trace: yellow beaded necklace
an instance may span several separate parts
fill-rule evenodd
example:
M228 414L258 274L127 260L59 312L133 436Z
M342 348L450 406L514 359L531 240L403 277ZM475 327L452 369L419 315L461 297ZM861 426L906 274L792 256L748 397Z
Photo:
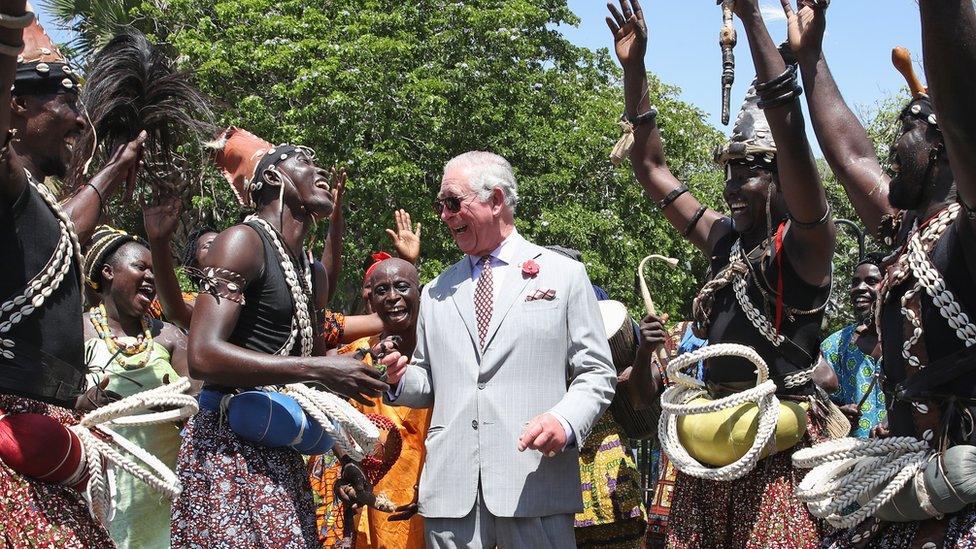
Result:
M122 366L131 368L131 364L127 366L123 357L136 355L145 352L145 356L139 361L137 367L145 366L151 358L153 341L151 321L145 315L141 320L143 333L136 337L136 342L130 345L119 341L112 331L108 324L108 316L102 303L90 310L90 319L98 336L105 344L117 363Z

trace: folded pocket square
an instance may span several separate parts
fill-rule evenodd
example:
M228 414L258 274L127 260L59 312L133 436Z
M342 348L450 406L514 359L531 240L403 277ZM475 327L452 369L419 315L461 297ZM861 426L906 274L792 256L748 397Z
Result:
M525 301L545 300L550 301L554 299L556 295L556 291L553 289L538 289L533 292L525 296Z

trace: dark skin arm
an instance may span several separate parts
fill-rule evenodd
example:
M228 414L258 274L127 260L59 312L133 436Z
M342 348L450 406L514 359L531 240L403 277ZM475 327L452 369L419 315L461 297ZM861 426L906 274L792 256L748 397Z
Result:
M922 41L925 72L955 179L959 198L971 208L976 206L976 158L972 154L976 147L976 114L972 107L972 98L976 92L976 81L973 77L976 66L976 13L970 0L924 0L919 2L922 26Z
M661 391L663 386L659 371L652 363L654 353L664 344L667 334L664 325L665 318L652 315L647 315L641 322L639 327L640 339L633 366L631 367L627 381L624 385L628 398L636 410L646 409Z
M179 197L171 197L161 201L158 205L149 207L143 206L144 224L149 242L154 268L156 290L165 317L178 326L188 329L194 308L184 300L176 273L176 267L171 242L179 221L181 205Z
M217 299L211 294L199 294L191 323L188 351L188 371L193 378L228 387L247 387L305 382L319 382L336 392L365 404L369 402L366 397L377 396L389 388L380 379L380 372L356 359L342 356L283 357L249 350L228 342L243 307L229 299ZM204 267L220 267L241 274L249 283L259 277L265 262L262 243L257 233L247 226L236 226L219 234L206 258ZM394 363L400 358L395 352L389 355ZM240 250L257 250L259 253L240 253Z
M157 340L170 352L170 363L174 370L181 376L191 379L191 385L190 394L197 394L204 384L200 381L190 378L187 361L187 348L188 338L182 331L172 324L160 322L162 327Z
M858 216L871 233L876 235L883 215L897 212L888 202L888 186L890 179L883 171L872 144L864 128L844 100L830 71L822 50L822 43L826 25L824 10L811 8L805 0L799 0L798 11L794 11L789 0L781 0L788 22L789 45L798 59L812 125L828 164L849 197Z
M342 264L342 242L345 226L345 220L342 208L342 201L347 180L347 175L344 169L338 171L332 167L330 174L334 206L321 260L328 277L328 290L326 294L325 305L330 301L338 285Z
M2 171L0 171L0 192L6 202L11 203L22 193L26 183L22 167L19 162L8 162L3 163ZM15 81L17 62L15 56L0 55L0 105L11 105L11 88ZM0 0L0 12L11 15L19 15L26 12L26 0ZM0 42L10 46L17 46L23 43L23 30L0 28ZM11 126L11 109L0 109L0 138L5 138Z
M91 186L87 185L78 188L74 194L66 200L62 206L67 215L71 218L80 241L85 242L89 240L102 216L99 194L95 192L92 186L96 187L106 202L116 192L120 184L125 184L127 198L131 197L134 189L144 142L148 135L143 131L134 139L116 150L102 169L90 180Z
M799 100L764 111L777 146L777 164L780 185L789 211L794 219L808 223L818 221L827 210L826 195L821 183L818 171L807 140ZM819 286L829 283L835 240L835 231L832 221L808 229L792 223L784 238L785 251L800 277L809 284ZM764 82L772 80L784 72L786 65L769 35L756 0L736 0L734 10L743 22L759 81Z
M606 21L613 35L616 54L623 68L626 111L632 117L648 111L650 106L647 90L648 85L644 60L647 41L647 29L642 9L638 0L620 0L620 10L612 3L606 4L611 14ZM630 156L631 164L637 179L650 199L657 202L682 185L670 171L665 156L662 137L656 123L646 123L634 129L634 144ZM708 209L688 237L689 241L704 253L710 255L715 242L731 230L731 222L717 211ZM664 215L677 230L683 232L701 205L690 192L686 192L663 211Z

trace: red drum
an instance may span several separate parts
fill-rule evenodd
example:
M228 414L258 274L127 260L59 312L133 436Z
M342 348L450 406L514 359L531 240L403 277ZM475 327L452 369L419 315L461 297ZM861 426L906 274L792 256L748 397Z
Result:
M27 477L55 484L65 484L80 491L84 489L88 482L87 463L81 442L77 435L57 420L42 414L23 413L23 414L0 415L0 460L14 471Z

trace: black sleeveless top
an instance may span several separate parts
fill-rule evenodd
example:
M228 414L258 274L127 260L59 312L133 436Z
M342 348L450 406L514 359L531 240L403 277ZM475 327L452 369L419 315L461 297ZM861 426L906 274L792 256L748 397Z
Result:
M812 310L822 305L829 296L830 286L821 287L809 285L800 278L789 261L789 255L783 256L784 306L781 333L795 342L810 359L799 364L784 356L784 352L771 344L749 320L738 304L731 282L716 292L712 306L708 337L709 343L736 343L752 347L766 361L770 371L770 378L776 382L778 395L808 395L813 393L813 382L787 389L782 382L784 376L811 368L815 364L821 340L821 324L824 314L823 309L813 314L795 315L791 320L788 307L803 310ZM736 357L718 357L709 359L705 373L705 381L717 384L756 381L755 367L750 361ZM762 278L759 262L754 262L753 268L758 280L747 274L748 289L747 295L752 303L772 324L775 320L775 287L770 289ZM719 273L729 262L729 254L739 234L732 232L716 243L710 263L712 273ZM766 266L765 273L770 285L776 285L778 268L774 257ZM772 301L767 302L758 289L756 284L761 284Z
M74 407L74 398L68 397L67 392L80 393L85 387L84 343L81 290L78 266L72 254L70 267L58 289L36 310L13 327L9 334L16 338L13 361L0 357L0 392L20 395L60 405ZM61 232L57 218L33 186L27 183L24 191L13 204L0 203L0 301L5 301L23 290L28 281L44 269L58 243ZM45 359L45 354L60 360L62 364L56 365ZM52 384L62 384L62 391L56 391ZM62 396L56 399L53 392L59 392Z
M228 340L235 345L251 350L274 355L286 342L290 334L291 322L295 305L289 289L276 247L264 230L254 222L243 223L254 230L261 238L265 260L260 275L245 288L244 295L245 302L236 325ZM298 276L304 285L305 271L310 267L305 260L292 256L291 260ZM289 355L298 356L301 352L301 341L297 338ZM313 299L309 298L309 317L314 320ZM206 388L229 392L231 390L207 384Z
M976 321L976 291L974 287L976 272L972 272L967 265L961 240L972 233L963 224L967 222L962 212L934 246L929 258L945 281L946 285L971 321ZM901 311L901 300L908 289L914 285L915 280L913 276L904 283L892 289L882 307L881 316L884 388L889 395L896 385L906 379L905 361L902 355L903 344L905 340L905 318ZM925 349L930 363L949 356L966 348L965 344L957 336L924 289L919 292L921 316ZM889 427L894 436L916 436L911 403L889 399ZM961 376L948 385L947 389L959 396L976 394L976 379L972 376ZM969 443L976 443L976 435L969 434ZM957 439L956 443L965 442Z

